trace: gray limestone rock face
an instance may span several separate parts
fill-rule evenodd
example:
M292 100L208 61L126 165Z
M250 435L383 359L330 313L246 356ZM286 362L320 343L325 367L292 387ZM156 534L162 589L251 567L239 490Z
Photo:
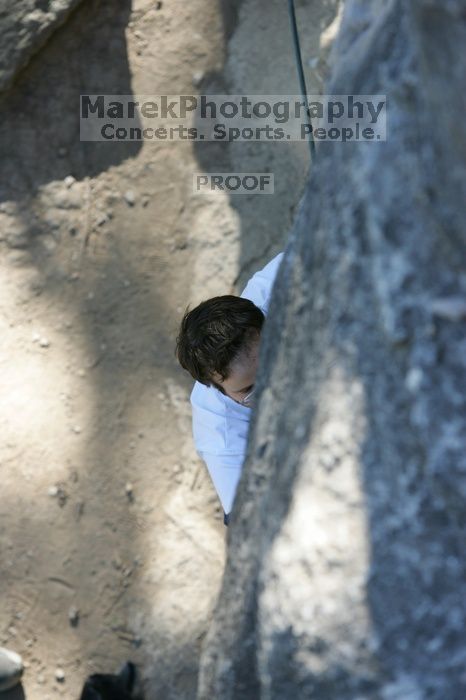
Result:
M19 70L24 67L35 52L41 48L53 31L65 21L70 11L79 4L82 0L3 0L0 4L0 92L9 88Z
M463 700L466 696L466 267L466 123L463 116L466 79L466 6L463 0L348 0L333 54L328 94L387 94L388 140L375 143L321 142L275 284L260 351L256 406L252 414L247 456L230 521L227 562L213 622L203 646L197 700L299 700Z

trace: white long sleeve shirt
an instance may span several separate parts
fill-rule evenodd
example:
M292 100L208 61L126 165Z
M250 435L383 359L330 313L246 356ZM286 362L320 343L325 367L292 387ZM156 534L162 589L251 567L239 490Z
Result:
M226 515L231 511L245 456L248 432L252 408L241 405L212 386L208 387L196 381L190 396L192 408L192 421L193 435L196 451L205 463ZM273 284L284 253L282 251L268 263L265 267L254 274L247 284L240 296L250 300L267 315Z

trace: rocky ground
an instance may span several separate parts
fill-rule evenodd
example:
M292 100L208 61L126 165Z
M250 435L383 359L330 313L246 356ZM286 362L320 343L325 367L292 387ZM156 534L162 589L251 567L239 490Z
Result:
M78 7L0 97L1 393L1 463L0 526L1 578L0 643L21 652L26 664L24 690L27 700L77 697L84 678L93 671L114 671L127 657L139 664L147 699L188 700L195 696L198 658L223 573L226 532L216 494L192 444L189 399L192 380L176 363L173 344L184 308L215 294L240 293L250 276L283 248L309 165L305 143L235 145L139 142L123 144L96 144L79 142L78 94L183 94L209 92L281 94L298 91L285 2L246 0L240 5L199 0L125 1L95 0ZM310 91L321 90L327 52L336 27L337 1L297 3ZM199 196L192 194L191 173L201 171L274 172L275 196Z

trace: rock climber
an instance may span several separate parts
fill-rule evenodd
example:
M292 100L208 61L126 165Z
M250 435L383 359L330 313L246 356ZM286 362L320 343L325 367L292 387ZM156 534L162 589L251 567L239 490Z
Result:
M268 310L273 284L284 253L280 252L250 279L240 296L228 295L214 297L202 302L192 310L187 309L182 319L176 342L175 353L181 366L196 380L190 396L193 435L196 451L205 463L223 508L225 525L229 524L230 515L245 456L248 430L254 401L254 387L257 369L261 333Z

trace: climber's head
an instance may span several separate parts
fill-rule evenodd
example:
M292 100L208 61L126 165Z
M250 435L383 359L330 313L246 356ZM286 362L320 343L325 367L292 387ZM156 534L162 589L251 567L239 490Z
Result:
M212 298L185 312L177 339L175 353L181 366L190 373L194 379L207 386L213 386L237 402L241 404L254 385L257 368L260 334L265 317L262 311L250 300L231 295L225 295Z

